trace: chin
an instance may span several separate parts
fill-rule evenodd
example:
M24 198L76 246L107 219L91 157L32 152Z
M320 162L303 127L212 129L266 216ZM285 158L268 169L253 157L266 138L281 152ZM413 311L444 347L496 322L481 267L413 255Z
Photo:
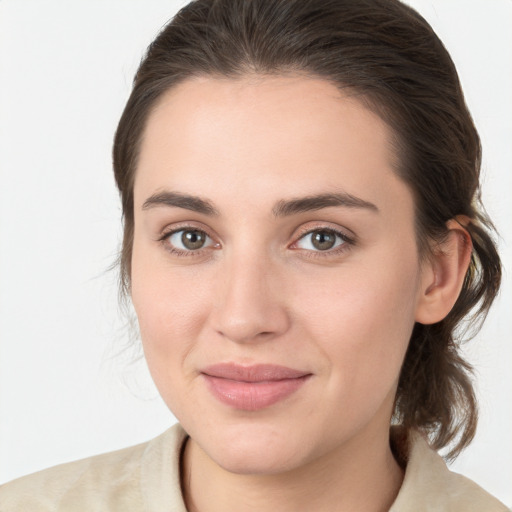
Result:
M258 447L257 449L251 448L246 449L224 450L220 453L213 453L208 455L221 467L226 471L236 474L245 475L268 475L284 473L291 470L300 465L296 452L292 455L286 453L281 449L278 451Z
M302 463L301 450L304 443L290 434L289 429L281 429L259 422L248 424L241 424L220 428L215 433L210 432L206 440L203 436L196 437L191 433L192 437L207 455L212 460L226 471L237 474L275 474L289 471Z

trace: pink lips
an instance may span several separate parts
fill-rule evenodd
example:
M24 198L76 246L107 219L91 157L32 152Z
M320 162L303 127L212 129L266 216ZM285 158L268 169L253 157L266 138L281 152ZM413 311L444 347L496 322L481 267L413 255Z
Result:
M223 403L238 409L249 411L255 411L272 405L286 398L300 388L311 374L306 372L276 365L263 365L243 366L232 363L222 363L205 368L202 373L212 394Z

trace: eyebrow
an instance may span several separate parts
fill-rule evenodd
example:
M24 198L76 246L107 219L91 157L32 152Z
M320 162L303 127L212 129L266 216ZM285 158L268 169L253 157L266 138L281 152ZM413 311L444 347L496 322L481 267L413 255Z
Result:
M277 202L272 211L274 217L282 217L296 214L308 211L318 210L329 207L340 207L366 209L375 212L379 211L378 207L372 203L347 193L343 192L337 193L327 193L309 196L288 200L282 200Z
M218 216L219 212L215 208L211 202L205 199L199 197L177 192L163 191L152 195L144 202L142 209L145 210L159 206L176 207L193 211L210 216Z
M342 191L337 193L327 193L278 201L272 209L272 213L276 218L289 216L309 211L313 211L331 207L340 207L364 209L375 212L379 211L378 207L372 203ZM209 216L218 216L219 212L213 205L211 201L200 197L178 192L163 191L151 195L143 204L142 209L145 210L161 206L182 208Z

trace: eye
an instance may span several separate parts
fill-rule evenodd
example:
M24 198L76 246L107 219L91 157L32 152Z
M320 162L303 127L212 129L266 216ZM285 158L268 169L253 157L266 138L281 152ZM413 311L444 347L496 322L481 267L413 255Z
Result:
M314 251L323 251L323 252L338 248L339 246L343 245L349 241L345 235L334 230L330 229L318 229L309 232L302 236L295 244L297 248Z
M170 249L179 252L186 252L197 251L214 245L213 240L203 231L196 229L179 229L181 230L174 231L169 234L165 235L164 239L170 247Z

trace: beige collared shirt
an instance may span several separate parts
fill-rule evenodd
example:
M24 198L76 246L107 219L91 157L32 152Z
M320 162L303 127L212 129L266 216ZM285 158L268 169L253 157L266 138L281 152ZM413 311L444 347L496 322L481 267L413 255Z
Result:
M61 465L15 480L0 487L0 512L186 512L180 486L179 462L181 449L187 436L181 426L177 424L158 437L144 444L66 464ZM472 481L449 470L441 457L431 449L421 435L416 434L410 437L408 460L403 485L389 512L508 512L507 508Z

